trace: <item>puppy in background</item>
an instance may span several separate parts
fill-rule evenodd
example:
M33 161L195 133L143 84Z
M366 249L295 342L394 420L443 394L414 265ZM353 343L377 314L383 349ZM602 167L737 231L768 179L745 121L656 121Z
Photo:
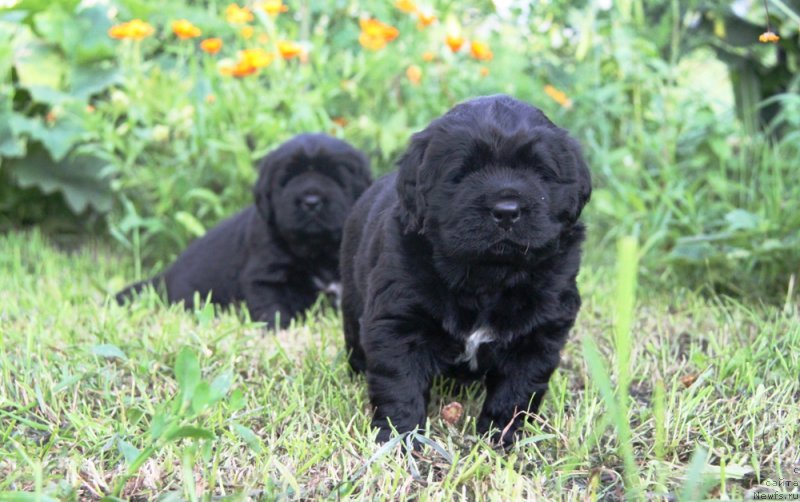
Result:
M262 160L258 179L254 188L255 203L210 230L202 237L192 242L167 270L151 279L133 284L116 295L116 301L123 304L148 285L165 288L168 301L174 303L183 301L186 308L192 308L195 292L204 299L210 294L212 303L222 306L245 302L252 319L285 327L292 318L312 305L320 293L339 294L338 254L344 221L353 204L371 182L369 163L365 155L345 142L323 134L301 134L281 145Z
M508 446L514 439L525 411L536 413L581 304L576 282L585 227L578 219L591 191L590 174L577 142L534 107L506 96L490 96L463 102L413 136L396 173L380 178L358 201L346 222L341 254L342 301L345 335L352 369L366 372L369 398L374 408L373 426L379 428L378 441L387 441L393 428L402 433L424 426L432 377L442 374L465 379L481 379L486 385L486 397L477 424L479 433L500 429L492 438Z

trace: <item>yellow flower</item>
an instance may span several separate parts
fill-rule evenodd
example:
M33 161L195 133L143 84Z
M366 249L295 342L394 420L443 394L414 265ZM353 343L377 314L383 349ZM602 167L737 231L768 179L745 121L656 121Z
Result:
M245 7L241 7L234 3L227 5L225 13L227 21L232 24L244 24L253 20L253 15L249 8Z
M261 33L257 38L258 43L262 44L266 44L269 40L269 36L265 33Z
M273 55L261 48L254 48L252 49L246 49L239 52L239 57L240 61L243 61L257 69L268 66L273 61Z
M485 77L489 75L489 68L485 66L482 66L479 70L480 75L481 77Z
M205 52L212 55L217 54L221 49L223 43L220 38L207 38L200 43L200 48Z
M172 30L175 35L179 38L184 40L199 37L201 34L201 30L189 21L185 19L180 19L172 23Z
M216 95L212 94L207 94L205 97L205 101L210 104L211 104L215 103L217 99Z
M421 58L422 56L423 61L428 62L429 62L433 61L436 57L436 56L433 52L428 51L424 52L423 52Z
M287 12L289 7L283 4L282 0L266 0L261 3L261 8L268 14L272 16L276 16L280 13Z
M254 29L253 27L248 25L249 26L243 26L240 31L241 36L246 40L248 40L252 37L254 33Z
M776 43L781 39L778 35L771 31L766 31L759 36L759 41L762 43Z
M433 14L422 12L424 11L418 11L417 14L418 23L417 26L420 29L424 29L432 24L437 21L437 16Z
M396 0L394 6L403 12L410 14L416 12L417 8L416 4L411 0Z
M359 38L359 43L369 50L377 51L385 47L387 43L395 39L399 34L398 29L374 19L362 19L360 22L361 32Z
M470 52L472 57L477 60L484 61L490 61L493 57L493 53L486 44L478 41L472 41L471 43Z
M463 45L465 41L461 35L455 34L448 34L445 39L446 43L453 53L458 52Z
M300 45L290 41L281 40L276 43L279 54L286 60L289 60L299 56L303 53L303 49Z
M552 99L561 106L565 108L572 108L572 100L564 92L559 90L551 85L544 85L544 92Z
M416 86L420 83L422 76L422 71L420 67L416 65L410 65L406 71L406 75L411 84Z
M108 34L111 38L118 39L126 39L141 40L153 34L155 29L150 24L138 19L134 19L128 22L119 24L112 27L108 30Z

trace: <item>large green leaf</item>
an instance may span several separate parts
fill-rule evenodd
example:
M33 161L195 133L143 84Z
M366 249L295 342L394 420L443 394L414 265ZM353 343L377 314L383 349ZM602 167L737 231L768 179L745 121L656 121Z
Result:
M39 141L48 151L52 159L57 162L62 161L67 154L80 140L84 133L83 125L78 116L71 113L67 113L57 118L52 126L47 126L41 118L34 118L13 114L10 120L11 129L18 134L28 135L32 139Z
M36 187L49 194L58 191L62 193L67 204L74 213L79 214L91 206L102 213L111 209L111 198L110 189L102 174L108 163L102 159L80 152L74 152L60 162L54 162L43 148L37 146L29 148L28 156L23 159L13 159L4 161L4 166L8 167L20 186L25 188Z
M0 158L5 157L7 158L24 156L26 151L24 139L18 135L13 126L12 121L15 115L12 110L11 99L7 96L0 94Z
M67 64L57 47L38 38L26 27L23 27L18 30L13 42L13 61L17 74L19 85L26 87L39 86L60 89L67 72Z
M121 74L118 68L108 63L95 63L90 65L86 64L72 67L70 78L70 94L74 97L82 100L86 100L93 95L102 91L112 85L121 81Z

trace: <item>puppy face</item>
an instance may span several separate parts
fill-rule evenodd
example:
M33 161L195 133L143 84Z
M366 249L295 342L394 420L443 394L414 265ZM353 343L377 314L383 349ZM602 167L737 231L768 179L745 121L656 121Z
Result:
M345 142L322 134L302 134L280 146L263 160L255 190L256 204L264 219L275 226L280 234L301 254L312 254L319 245L338 244L345 219L353 203L370 183L369 165L365 156Z
M409 149L400 162L398 189L403 209L401 216L408 232L419 232L426 236L437 253L449 262L474 266L509 267L520 266L553 253L558 248L559 236L575 224L591 192L590 175L577 143L553 124L536 108L506 96L490 96L460 104L412 138Z

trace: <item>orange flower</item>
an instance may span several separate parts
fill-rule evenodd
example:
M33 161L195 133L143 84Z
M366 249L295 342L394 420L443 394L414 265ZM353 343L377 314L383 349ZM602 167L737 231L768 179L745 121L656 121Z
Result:
M153 34L155 29L150 24L138 19L134 19L128 22L119 24L112 27L108 30L108 34L111 38L118 39L126 39L141 40Z
M300 45L290 41L281 40L276 43L279 54L286 60L289 60L299 56L303 53L303 49Z
M269 37L266 33L262 33L257 37L257 41L261 44L265 44L269 41Z
M472 41L470 49L471 55L474 59L482 61L490 61L493 57L493 53L486 44L478 41Z
M273 61L273 55L261 48L255 48L251 49L246 49L239 52L239 60L243 61L257 69L268 66Z
M201 30L189 21L185 19L180 19L172 23L172 30L175 35L179 38L183 40L199 37L201 34Z
M423 52L421 58L422 56L423 61L428 62L429 62L433 61L436 57L436 56L433 52L428 51L424 52Z
M58 118L58 116L54 111L50 111L46 114L45 119L48 125L54 125Z
M395 39L399 34L398 29L374 19L360 19L361 33L359 37L359 43L364 47L370 50L376 51L385 47L387 43Z
M420 29L424 29L432 24L437 21L437 16L430 13L426 13L422 11L418 11L417 14L418 22L417 27Z
M489 75L489 68L485 66L482 66L479 70L480 75L481 77L485 77Z
M449 47L453 53L458 52L465 42L464 38L460 35L448 34L445 39L446 43Z
M419 85L422 77L422 71L420 67L416 65L410 65L406 71L406 75L412 85Z
M417 8L416 4L411 0L397 0L394 5L398 9L405 13L411 14L416 12Z
M219 70L222 75L239 77L239 78L257 73L258 69L244 60L240 60L236 62L229 61L220 63Z
M232 24L244 24L253 20L253 15L248 7L241 7L234 3L227 5L225 13L227 21Z
M553 100L560 105L565 108L572 108L572 101L564 92L559 90L551 85L544 85L544 92Z
M86 107L86 112L89 113L93 113L97 110L96 109L93 105L89 104Z
M337 124L341 127L344 127L350 122L344 117L339 116L331 119L333 123Z
M759 36L759 41L762 43L776 43L781 39L778 35L771 31L766 31Z
M221 49L223 43L220 38L207 38L200 43L200 48L205 52L212 55L217 54Z
M217 98L214 94L207 94L205 97L205 101L210 104L212 104L216 102Z
M248 40L253 37L254 29L252 26L243 26L240 31L241 36L246 40Z
M282 0L266 0L261 3L261 8L268 14L272 16L276 16L280 13L287 12L289 7L283 4Z

